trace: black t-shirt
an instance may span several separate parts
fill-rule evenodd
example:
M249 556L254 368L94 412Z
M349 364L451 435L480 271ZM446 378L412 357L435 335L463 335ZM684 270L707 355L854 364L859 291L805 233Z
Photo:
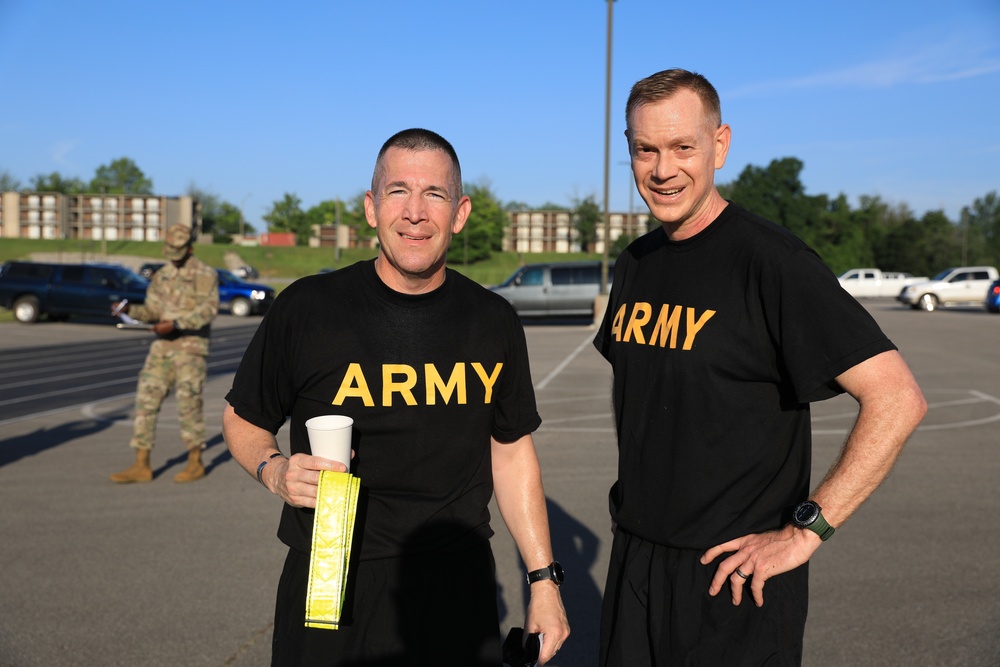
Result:
M845 291L816 254L788 231L731 203L710 226L690 239L672 243L660 228L633 242L617 260L606 318L593 343L613 366L615 412L619 446L619 478L611 492L611 510L616 523L643 539L678 548L704 549L748 533L776 529L788 521L791 508L809 493L811 454L809 403L842 393L834 378L860 362L894 347L863 307Z
M376 275L373 261L364 261L335 272L302 278L283 290L265 316L242 361L227 399L240 417L275 434L289 415L291 453L310 452L304 421L322 414L342 414L354 418L352 472L361 478L361 559L375 559L410 553L443 553L461 550L490 537L488 503L493 493L490 438L509 443L535 430L541 422L536 410L523 329L515 312L506 301L450 269L442 286L429 294L407 295L390 290ZM313 511L285 505L277 535L289 547L308 552L310 547Z

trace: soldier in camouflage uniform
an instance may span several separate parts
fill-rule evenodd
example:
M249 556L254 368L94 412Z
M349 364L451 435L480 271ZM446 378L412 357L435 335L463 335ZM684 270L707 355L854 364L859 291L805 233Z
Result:
M163 402L171 389L175 389L181 438L189 454L186 468L173 478L177 483L198 480L206 473L200 457L206 440L202 395L207 375L210 327L219 307L218 276L216 271L193 256L191 229L178 223L167 230L163 254L170 262L155 272L151 279L144 305L127 305L123 310L137 320L152 323L157 337L152 343L138 381L135 408L134 434L129 445L137 451L135 465L110 476L113 482L122 483L151 481L150 453L154 445L157 418Z

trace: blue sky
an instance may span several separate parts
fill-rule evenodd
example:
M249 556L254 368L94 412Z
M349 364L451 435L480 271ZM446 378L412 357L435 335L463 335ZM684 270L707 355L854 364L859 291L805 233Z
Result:
M400 129L421 125L445 135L459 151L465 182L488 183L500 200L570 205L574 198L603 197L606 3L599 0L281 2L186 0L153 3L100 0L0 0L0 167L26 185L32 176L53 171L90 181L99 166L127 155L152 179L157 194L181 195L193 184L245 209L247 220L261 229L260 216L287 192L298 195L305 209L325 199L352 197L368 188L375 155L383 140ZM620 0L614 4L610 200L612 210L627 210L631 199L622 110L632 82L674 65L706 74L721 93L724 120L733 127L732 150L716 182L732 181L746 167L792 155L805 163L802 178L808 194L846 194L854 207L860 195L877 195L891 204L905 203L918 214L941 208L955 221L962 207L1000 186L1000 4L997 0L792 2Z

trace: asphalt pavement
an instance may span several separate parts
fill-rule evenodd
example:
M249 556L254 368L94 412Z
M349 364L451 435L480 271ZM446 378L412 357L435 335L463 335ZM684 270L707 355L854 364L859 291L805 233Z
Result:
M221 411L233 374L226 370L210 376L205 398L209 437L206 479L182 486L171 481L185 461L172 399L164 407L153 457L155 479L149 484L114 486L106 477L130 463L131 390L85 394L69 405L34 396L0 420L0 666L136 665L161 666L252 666L268 664L273 598L284 550L275 535L280 505L231 459L221 437ZM1000 664L1000 539L997 535L1000 401L1000 317L972 309L925 313L904 309L890 301L871 301L866 304L912 366L932 407L889 479L848 523L816 553L811 568L811 603L806 635L805 665L991 666ZM525 326L543 426L536 435L548 501L555 553L568 573L563 593L574 632L553 664L572 667L596 665L597 623L610 542L606 494L614 479L616 458L609 397L610 371L590 344L594 330L585 324ZM113 327L73 322L0 325L0 353L15 351L23 359L56 345L126 341ZM852 400L842 397L814 405L814 477L817 481L833 461L857 412ZM523 621L525 586L517 552L494 510L496 556L503 630ZM223 315L215 328L218 337L249 322ZM0 387L14 382L4 369Z

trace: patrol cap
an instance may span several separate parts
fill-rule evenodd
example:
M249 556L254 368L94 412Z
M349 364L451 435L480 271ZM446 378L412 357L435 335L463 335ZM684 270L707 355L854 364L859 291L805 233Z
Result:
M185 256L187 249L192 244L191 232L190 228L182 224L175 224L167 229L164 240L163 255L168 259L172 261L179 260Z

